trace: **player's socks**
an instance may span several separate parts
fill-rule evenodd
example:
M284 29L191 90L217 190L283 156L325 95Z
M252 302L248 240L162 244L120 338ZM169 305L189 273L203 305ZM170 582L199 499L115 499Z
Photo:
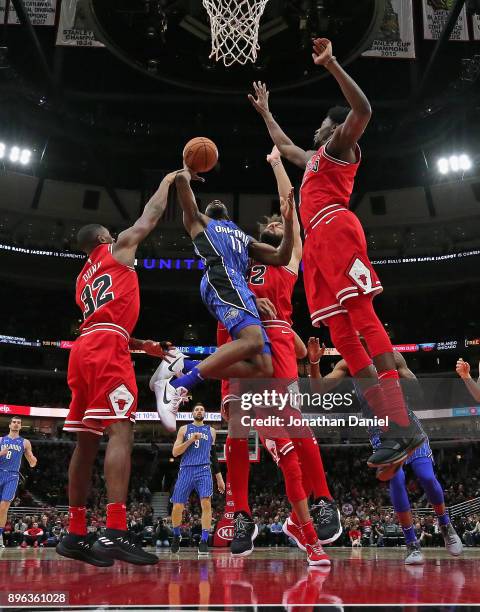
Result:
M320 451L315 439L311 438L294 439L293 443L299 457L302 471L305 475L306 479L312 486L314 497L323 497L329 499L333 499L329 490Z
M187 373L195 367L202 362L199 360L194 360L184 359L184 363L183 372L185 374Z
M208 542L209 534L209 530L206 529L202 529L202 533L201 538L202 541Z
M448 514L446 511L442 514L437 514L438 523L441 527L443 525L447 525L450 523L450 519Z
M384 395L386 408L388 411L388 415L391 420L403 427L406 427L410 425L410 420L408 416L404 395L400 385L398 370L387 370L379 373L379 383Z
M318 542L318 536L314 527L312 519L300 527L304 536L307 544L314 545Z
M68 529L69 533L81 536L85 536L87 534L86 515L86 507L77 507L69 506L69 525Z
M195 366L186 374L175 379L170 380L171 386L175 388L183 387L190 390L198 384L204 380L199 371L197 367Z
M1 528L0 526L0 538L2 536L4 529L5 528Z
M411 544L417 542L417 539L414 526L412 524L411 526L407 528L402 526L402 530L404 534L406 545Z
M112 529L122 531L127 531L126 509L126 505L122 503L108 503L107 506L107 510L106 529Z
M248 450L248 440L244 439L227 437L226 444L226 457L228 476L234 503L235 512L243 511L250 515L251 513L248 501L248 488L250 464Z

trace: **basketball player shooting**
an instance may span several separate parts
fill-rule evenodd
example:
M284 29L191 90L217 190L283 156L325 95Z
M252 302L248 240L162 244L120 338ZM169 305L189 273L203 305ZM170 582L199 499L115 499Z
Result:
M20 468L23 454L31 467L33 468L37 465L37 460L32 451L32 447L30 441L20 436L22 422L19 417L12 417L9 426L9 433L0 439L0 547L3 547L3 532L6 523L9 507L15 496L18 485Z
M147 553L134 543L127 532L126 503L130 476L133 427L137 405L137 386L129 349L129 339L138 319L140 304L138 279L133 266L138 245L154 230L166 207L169 189L175 178L175 172L164 177L157 191L146 205L140 218L129 228L120 233L115 242L108 229L98 224L83 226L77 234L78 246L89 257L77 279L76 288L76 302L82 311L84 320L80 328L80 336L75 342L70 354L68 370L68 382L72 395L71 402L64 429L77 434L77 443L70 462L68 477L69 515L69 532L56 547L58 554L101 567L111 566L116 559L140 565L158 564L158 556ZM93 542L87 537L86 504L92 478L92 471L103 433L109 435L103 464L107 493L107 522L104 536Z
M162 362L149 383L156 396L158 413L167 430L173 432L176 428L176 415L179 405L185 401L189 390L206 378L220 379L241 378L270 378L273 372L270 346L257 309L254 296L247 284L246 276L250 257L266 265L280 266L288 264L292 256L293 240L293 191L281 203L281 212L284 224L284 237L277 248L248 236L229 219L227 208L220 200L213 200L203 214L199 210L189 182L199 178L186 167L177 174L175 180L178 201L183 211L183 220L185 228L192 240L197 254L201 257L205 265L205 271L201 283L202 300L212 315L227 328L233 340L195 366L187 374L172 378L181 373L184 366L183 356L179 354L178 363Z
M295 144L282 130L269 110L269 94L264 83L254 83L256 97L249 95L250 102L263 118L273 141L283 157L305 170L301 191L300 214L305 233L303 264L305 291L313 325L327 324L334 345L347 362L349 369L357 379L374 414L380 418L388 418L389 426L382 435L382 442L367 461L368 465L376 468L403 463L414 450L423 443L424 437L409 417L400 385L391 342L373 307L372 298L383 289L368 257L365 236L359 220L348 207L361 157L358 142L372 117L370 103L361 89L336 61L330 40L317 38L313 43L313 62L328 70L337 81L350 107L331 109L314 136L315 150L306 151ZM357 330L365 338L369 353L364 349L357 335Z

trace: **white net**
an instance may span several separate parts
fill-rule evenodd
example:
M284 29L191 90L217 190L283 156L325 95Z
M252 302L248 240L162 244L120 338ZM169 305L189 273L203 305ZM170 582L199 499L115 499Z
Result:
M268 0L203 0L203 5L207 11L210 19L212 36L212 50L210 56L217 61L222 60L225 66L229 66L235 63L245 64L249 61L255 63L259 49L258 38L260 20Z

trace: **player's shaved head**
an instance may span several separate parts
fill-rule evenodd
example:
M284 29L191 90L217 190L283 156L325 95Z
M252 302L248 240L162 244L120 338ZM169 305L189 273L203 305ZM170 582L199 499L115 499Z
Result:
M94 250L100 244L112 243L113 239L110 234L109 230L100 224L89 224L81 227L77 234L77 242L79 249L88 254Z
M205 211L205 215L212 219L217 220L229 220L228 210L224 203L219 200L214 200L209 203Z
M330 108L326 116L336 125L340 125L344 123L351 109L349 107L339 106L335 106Z

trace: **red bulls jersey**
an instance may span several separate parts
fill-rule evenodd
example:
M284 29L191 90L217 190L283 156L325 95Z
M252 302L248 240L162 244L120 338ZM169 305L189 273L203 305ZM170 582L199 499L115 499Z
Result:
M300 215L305 232L308 233L322 218L322 213L329 214L343 208L348 209L356 175L361 159L360 148L357 144L356 153L356 163L349 163L336 159L326 152L327 143L320 148L311 158L307 164L300 191Z
M262 264L253 264L250 271L249 283L249 287L256 297L263 298L268 298L274 305L277 311L277 318L273 321L264 321L265 327L282 323L291 326L292 322L292 296L294 287L297 280L297 275L284 266L269 266Z
M77 279L76 286L76 302L83 314L84 321L80 329L84 335L91 330L101 331L101 325L106 324L107 331L117 330L128 339L138 320L140 304L139 287L137 275L134 268L122 264L115 259L112 254L112 244L102 244L95 248L90 255Z

